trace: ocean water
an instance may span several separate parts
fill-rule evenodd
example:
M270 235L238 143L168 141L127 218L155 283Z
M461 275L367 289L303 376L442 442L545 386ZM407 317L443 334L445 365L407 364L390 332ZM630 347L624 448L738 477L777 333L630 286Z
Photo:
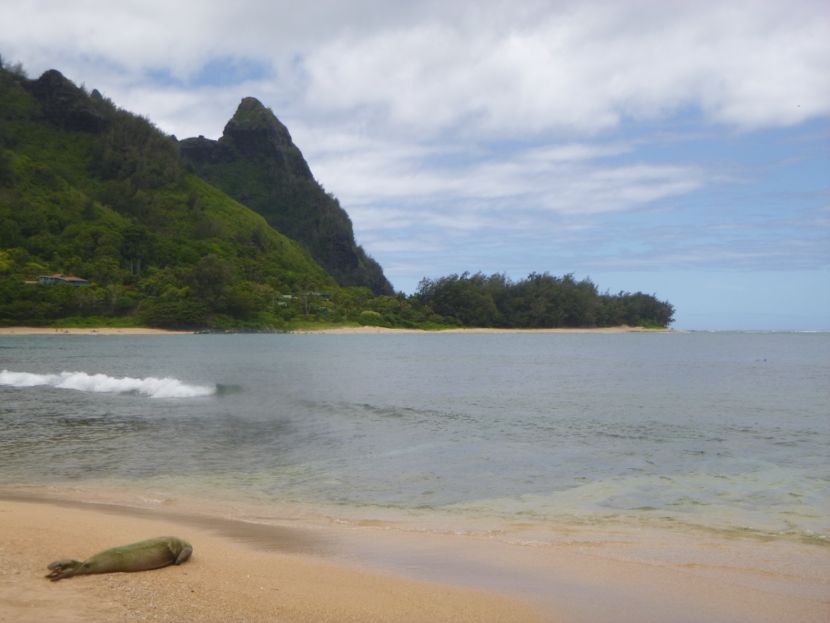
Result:
M824 542L830 537L830 334L736 333L650 333L642 334L448 334L340 335L0 336L0 485L108 486L219 498L247 499L273 507L307 507L341 520L396 519L424 525L592 525L616 522L665 525Z

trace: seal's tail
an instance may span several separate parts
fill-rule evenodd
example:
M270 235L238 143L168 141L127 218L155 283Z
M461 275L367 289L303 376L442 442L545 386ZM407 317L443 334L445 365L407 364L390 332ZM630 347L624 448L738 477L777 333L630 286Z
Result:
M45 577L53 581L56 581L74 575L81 566L83 562L70 559L64 559L50 563L47 568L51 571Z

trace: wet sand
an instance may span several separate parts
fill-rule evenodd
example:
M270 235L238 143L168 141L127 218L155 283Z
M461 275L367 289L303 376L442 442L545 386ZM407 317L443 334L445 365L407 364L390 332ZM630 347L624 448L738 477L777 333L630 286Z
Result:
M822 622L830 619L830 549L825 545L649 530L636 527L559 529L556 540L540 542L534 539L533 528L516 524L506 533L437 532L409 529L385 521L335 522L305 521L273 509L221 510L221 503L181 499L158 499L151 491L140 505L124 506L117 495L65 490L47 496L26 493L0 492L0 621L82 620L229 621L542 621L579 623L632 622L691 623ZM80 577L53 584L42 578L47 563L60 557L86 557L102 549L164 534L174 534L194 543L194 558L184 565L151 572Z

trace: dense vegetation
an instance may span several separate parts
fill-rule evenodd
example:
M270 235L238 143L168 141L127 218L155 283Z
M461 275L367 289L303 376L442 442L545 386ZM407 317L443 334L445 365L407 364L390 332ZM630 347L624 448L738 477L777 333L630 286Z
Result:
M482 274L470 275L466 273L433 280L423 279L416 296L421 304L429 307L437 314L464 326L521 328L595 327L619 325L665 327L673 320L674 308L670 303L657 300L654 296L641 293L600 294L596 286L588 279L576 281L572 275L561 277L534 273L519 282L513 282L503 275L486 276Z
M30 81L19 67L4 67L0 59L0 325L95 325L275 329L318 323L412 327L471 326L496 327L561 327L617 325L666 326L672 321L673 306L643 293L600 294L592 282L534 274L516 283L500 275L463 274L423 281L414 296L394 295L379 266L354 244L350 221L335 199L321 190L284 127L257 100L245 99L219 142L198 138L181 143L159 131L146 119L120 109L96 91L89 93L52 70ZM89 279L88 286L38 285L37 277L57 272ZM288 213L296 217L289 233L304 243L300 244L273 226ZM251 166L258 149L270 161L268 171ZM255 207L271 221L227 195L226 191ZM310 249L319 257L328 271L313 258Z
M187 171L174 140L161 133L147 120L119 109L95 91L89 94L52 70L35 80L27 80L19 71L0 70L0 324L42 324L73 316L130 316L132 321L158 326L278 325L292 307L279 307L282 297L331 288L334 282L299 245L271 228L262 218ZM91 287L41 286L32 283L40 274L67 273L90 279Z

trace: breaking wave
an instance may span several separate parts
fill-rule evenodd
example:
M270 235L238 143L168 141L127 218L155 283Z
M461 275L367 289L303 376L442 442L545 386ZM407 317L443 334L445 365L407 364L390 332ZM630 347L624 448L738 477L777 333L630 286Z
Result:
M133 393L148 396L152 398L187 398L213 395L218 391L215 385L198 385L188 384L174 378L165 378L147 377L142 379L127 377L118 378L102 374L90 374L83 372L62 372L58 374L40 374L2 370L0 374L0 385L19 387L49 386L62 389L72 389L80 391L102 393Z

